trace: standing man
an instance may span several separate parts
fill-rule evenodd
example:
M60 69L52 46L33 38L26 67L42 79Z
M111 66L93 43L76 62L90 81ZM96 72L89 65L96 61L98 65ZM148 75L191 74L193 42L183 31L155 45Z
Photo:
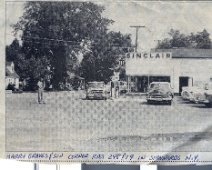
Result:
M38 88L38 103L41 104L45 104L44 99L43 101L43 96L45 85L43 78L40 78L40 79L37 84Z

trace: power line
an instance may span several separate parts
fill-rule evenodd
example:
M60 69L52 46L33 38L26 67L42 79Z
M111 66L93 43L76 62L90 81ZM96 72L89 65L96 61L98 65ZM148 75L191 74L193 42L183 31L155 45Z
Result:
M42 40L54 41L59 42L73 43L77 43L75 44L79 43L79 44L83 42L79 41L72 41L68 40L58 39L47 38L43 37L44 38L38 37L24 36L24 39L21 40L25 40L25 38L33 39ZM8 35L12 35L13 34L5 33ZM86 41L86 39L81 39L84 41ZM21 41L20 39L19 41Z
M75 45L79 44L80 45L82 43L86 44L86 40L87 42L86 38L84 39L81 40L83 41L74 41L59 39L45 38L46 37L42 38L38 37L24 36L24 38L23 38L20 40L19 40L16 38L18 41L23 41L30 42L41 43L45 44L45 43L38 41L36 42L32 40L28 40L31 39L42 40L54 41L58 42L71 43L75 43L71 45ZM116 47L126 47L124 46L119 46L118 44L114 44L111 46ZM92 42L92 44L97 44L99 43ZM9 35L13 35L8 33L7 33ZM29 39L25 39L25 38L29 38ZM91 44L90 46L92 46Z
M24 42L22 41L32 43L38 44L51 45L47 42L36 41L30 40L26 40L28 39L24 40L26 39L20 40L17 39L17 41L22 42ZM73 47L80 47L80 44L72 44Z
M76 48L80 48L78 47L87 45L86 40L87 39L82 39L82 41L68 41L60 39L45 38L35 37L24 36L24 38L20 39L18 39L16 38L17 41L21 42L25 41L23 42L27 42L39 44L43 44L50 45L49 43L41 41L37 41L40 40L44 40L58 42L69 43L73 43L69 45L71 45ZM119 49L123 49L128 48L128 49L134 47L132 46L120 46L117 44L113 44L112 47L119 48ZM89 45L87 46L94 47L92 46L99 43L92 42L93 45ZM10 34L6 33L9 35L12 35ZM33 40L34 39L36 40Z
M36 39L40 40L44 40L53 41L60 42L73 43L71 42L78 43L82 43L78 41L71 41L60 39L55 39L47 38L33 37L24 36L24 38Z
M17 41L22 42L24 42L22 41L32 43L38 44L51 45L47 42L37 41L25 39L21 39L20 41L20 39L16 39ZM134 47L132 46L126 46L112 45L113 48L122 49L127 49L125 48L130 49ZM81 42L79 43L73 44L71 44L71 46L77 48L81 47L80 43L81 44ZM91 47L93 46L91 45L90 45Z

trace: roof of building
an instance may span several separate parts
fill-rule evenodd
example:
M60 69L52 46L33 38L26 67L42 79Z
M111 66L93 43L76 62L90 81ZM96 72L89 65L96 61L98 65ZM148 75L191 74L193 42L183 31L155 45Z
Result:
M11 72L7 67L6 70L6 77L19 78L20 78L18 74L14 71L15 72Z
M175 48L173 49L152 49L151 52L171 52L172 54L172 58L208 58L212 59L212 49L195 49L179 48Z

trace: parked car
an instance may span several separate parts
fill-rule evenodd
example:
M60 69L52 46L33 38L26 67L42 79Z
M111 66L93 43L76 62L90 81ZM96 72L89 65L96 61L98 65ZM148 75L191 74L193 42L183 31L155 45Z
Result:
M192 96L193 91L192 87L190 87L184 86L186 87L182 87L182 90L181 95L182 99L187 100L189 100Z
M208 107L212 107L212 90L207 90L209 91L205 92L205 98L206 98L203 103Z
M185 100L189 100L191 102L198 103L202 100L204 100L204 95L205 89L201 88L203 87L196 86L192 86L194 87L184 87L182 92L181 93L182 98Z
M95 82L89 82L87 83L86 94L86 99L106 99L110 98L110 91L109 87L104 84L104 82L97 82L93 81Z
M194 101L194 93L199 91L200 89L201 91L201 88L197 86L193 86L191 87L182 87L181 97L185 100Z
M212 85L207 83L205 84L200 85L196 86L188 87L183 87L182 90L181 95L184 100L188 100L195 103L204 103L204 100L206 100L205 96L205 92L206 92L211 89L212 89Z
M212 84L207 83L201 88L200 88L197 90L193 92L193 101L196 103L205 103L205 99L207 101L205 93L206 93L210 90L212 90Z
M146 95L147 103L149 103L160 102L169 104L170 106L172 103L172 101L174 96L173 89L172 90L171 86L169 82L153 82L151 83L150 84Z

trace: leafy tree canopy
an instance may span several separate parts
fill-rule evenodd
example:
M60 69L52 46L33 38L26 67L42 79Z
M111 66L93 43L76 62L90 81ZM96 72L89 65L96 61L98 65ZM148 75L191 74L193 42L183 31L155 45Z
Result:
M171 29L169 33L168 33L170 37L163 40L158 44L157 48L163 49L162 48L166 49L171 48L192 48L207 49L211 48L211 42L210 35L205 28L202 32L197 32L196 34L192 33L190 35L186 35L182 33L178 30Z
M46 77L50 78L54 88L58 88L60 83L65 83L66 80L70 71L82 76L88 81L95 80L99 80L108 81L110 76L112 75L112 71L116 64L117 56L118 51L123 51L123 48L112 48L112 46L130 46L131 42L130 35L123 35L120 33L112 32L108 32L108 26L113 23L113 21L102 16L102 12L104 11L104 7L90 2L51 2L47 1L45 2L38 1L34 2L26 2L23 15L17 23L13 26L15 34L20 31L22 32L22 45L21 50L23 61L21 68L26 68L30 81L35 83L38 77ZM79 61L79 54L83 54L82 65ZM88 73L88 68L91 61L96 63L91 65ZM11 59L10 50L8 50L8 59ZM91 76L87 76L94 72L96 73ZM85 48L86 43L90 44ZM22 72L21 76L25 74Z
M91 48L91 52L86 54L82 62L81 69L81 73L82 77L85 77L86 81L103 81L106 83L108 82L113 74L114 69L118 64L119 59L120 59L119 55L123 55L128 51L128 47L132 46L131 45L131 40L130 35L123 35L119 32L110 32L101 38L99 42L94 43L94 44Z

